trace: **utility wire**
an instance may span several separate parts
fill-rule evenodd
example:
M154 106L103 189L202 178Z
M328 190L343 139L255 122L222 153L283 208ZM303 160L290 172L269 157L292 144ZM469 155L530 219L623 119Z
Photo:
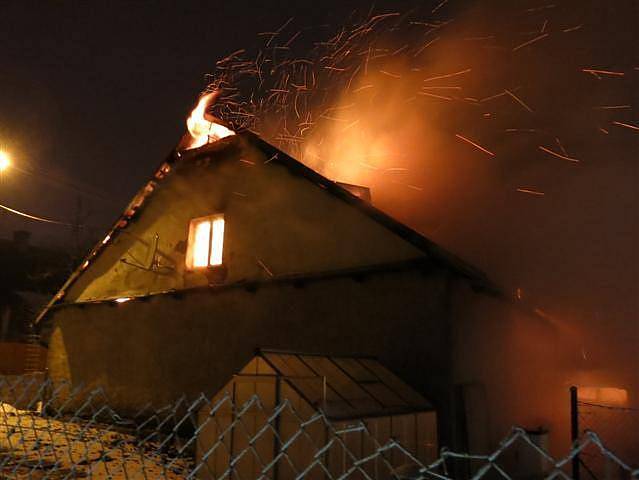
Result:
M59 177L41 168L35 168L32 166L28 169L12 166L12 169L18 172L32 177L44 183L63 189L70 189L84 196L91 197L110 204L119 204L119 202L114 201L110 196L98 190L94 187L86 184L80 185L75 181Z
M66 226L72 226L70 227L77 226L71 223L69 223L53 220L29 214L9 207L4 205L0 204L0 208L1 208L11 213L28 218L32 220L48 223L61 225Z

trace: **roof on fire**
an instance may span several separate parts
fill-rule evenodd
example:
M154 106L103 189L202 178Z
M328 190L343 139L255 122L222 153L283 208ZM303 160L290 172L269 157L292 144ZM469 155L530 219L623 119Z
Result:
M238 137L247 142L267 156L269 162L281 163L292 173L303 177L349 205L357 209L396 235L424 252L430 261L450 270L459 276L468 280L473 288L492 294L500 293L498 287L480 270L445 250L419 233L388 215L354 194L338 182L332 181L268 143L252 132L245 131L199 148L180 153L175 149L156 171L153 178L141 188L103 240L92 249L83 262L71 275L59 291L37 317L35 323L39 323L53 306L61 301L69 288L82 274L88 266L108 245L119 231L126 228L130 221L139 214L147 198L152 196L156 184L170 174L174 165L216 152L237 141Z
M377 222L392 232L421 250L462 276L472 281L475 287L497 292L496 287L482 271L442 248L424 236L375 207L370 203L355 195L341 184L327 178L273 146L251 132L243 133L262 151L275 161L286 165L291 171L304 177L325 189L326 191L358 209Z

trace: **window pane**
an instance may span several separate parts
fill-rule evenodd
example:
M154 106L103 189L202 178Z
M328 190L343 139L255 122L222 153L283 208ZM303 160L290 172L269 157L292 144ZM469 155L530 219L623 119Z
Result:
M422 396L414 390L406 383L380 364L378 361L369 359L362 359L359 361L382 381L394 395L399 397L413 407L430 408L429 402Z
M209 249L209 243L211 228L211 223L208 219L197 224L195 228L192 248L193 254L193 267L205 267L208 265Z
M223 217L217 217L212 222L211 248L210 257L210 265L214 266L222 264L223 242L224 238L224 230L225 222Z
M358 382L365 382L378 381L378 378L371 372L358 362L358 360L353 358L345 358L335 357L332 359L352 377Z

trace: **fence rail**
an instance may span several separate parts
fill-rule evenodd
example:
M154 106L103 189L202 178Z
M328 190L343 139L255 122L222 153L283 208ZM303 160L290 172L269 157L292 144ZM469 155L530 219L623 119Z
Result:
M473 480L498 477L509 479L522 478L522 473L504 459L516 448L539 461L538 477L571 479L571 460L587 452L595 453L627 478L639 478L639 470L607 448L596 433L588 430L564 457L555 458L542 448L522 429L515 427L492 454L469 454L443 449L436 461L427 463L392 437L381 443L369 430L365 421L334 423L320 410L304 415L287 399L274 406L265 406L258 394L241 404L234 404L230 395L225 394L212 398L202 395L194 399L183 398L161 409L146 408L128 417L121 416L109 406L108 398L102 389L84 390L33 376L29 377L0 377L0 478L66 479L77 478L113 479L213 479L251 480L256 479L327 480L428 479L451 480L460 478L459 471L469 472Z

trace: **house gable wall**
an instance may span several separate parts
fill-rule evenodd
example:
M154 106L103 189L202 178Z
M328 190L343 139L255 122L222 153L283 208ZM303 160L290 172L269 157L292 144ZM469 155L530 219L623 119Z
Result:
M276 275L336 270L423 257L424 253L356 208L278 162L269 160L264 153L244 138L239 137L217 152L182 160L171 174L159 184L138 215L126 228L122 229L65 293L65 302L87 301L117 297L138 295L204 285L213 282L231 283L243 280L257 280ZM223 212L226 220L224 251L225 277L185 271L185 257L189 223L190 219ZM160 265L155 271L147 269L155 253Z

